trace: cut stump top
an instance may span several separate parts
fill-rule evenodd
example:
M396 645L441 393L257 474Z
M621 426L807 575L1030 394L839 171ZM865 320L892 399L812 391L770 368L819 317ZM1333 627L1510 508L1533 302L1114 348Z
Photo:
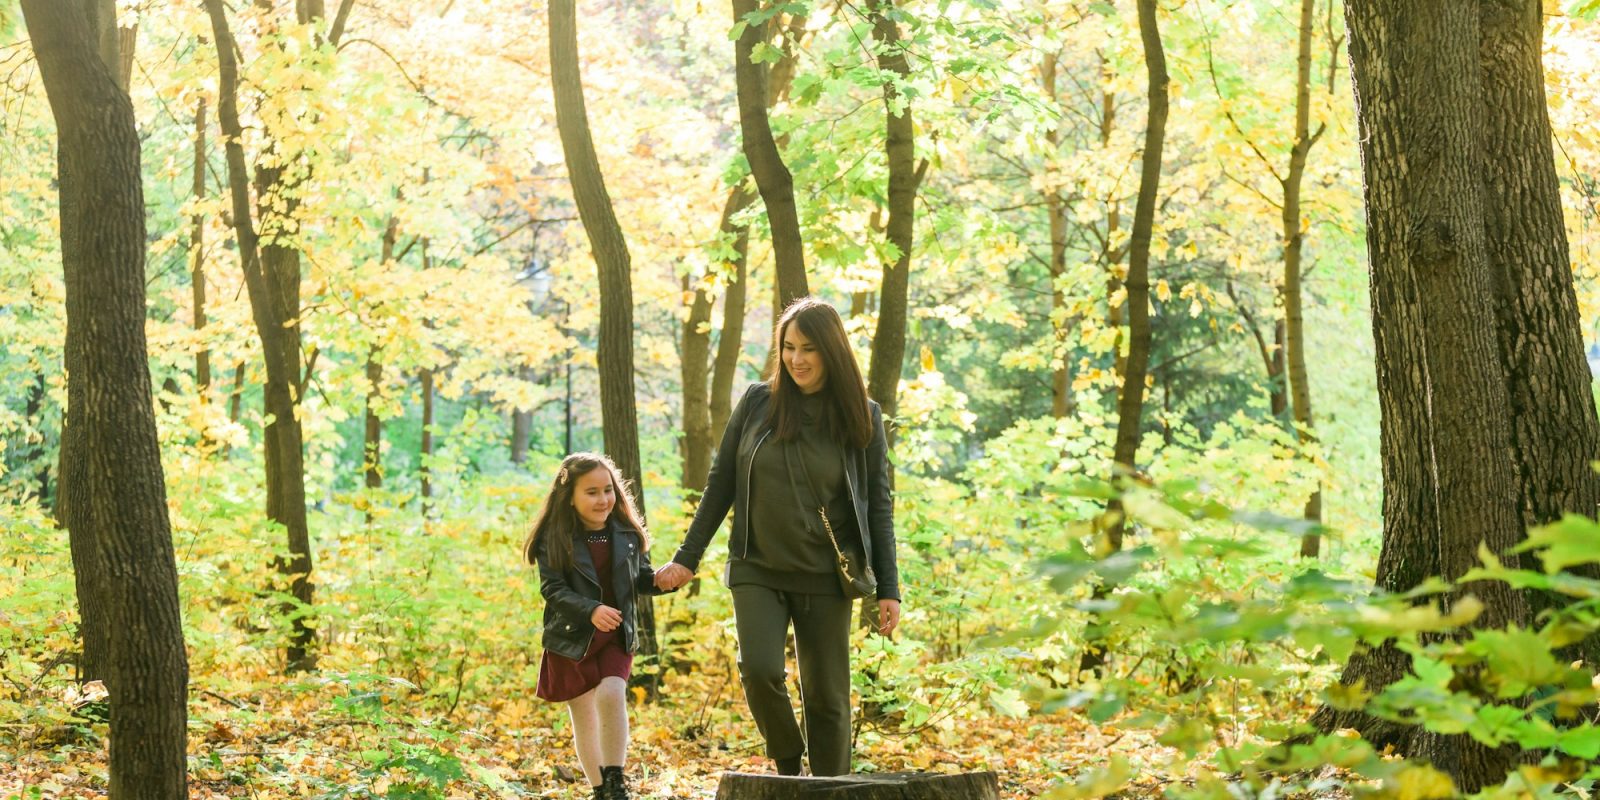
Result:
M731 772L722 774L716 800L893 800L999 800L998 781L995 772L948 774L913 772L850 775L831 777L806 777Z

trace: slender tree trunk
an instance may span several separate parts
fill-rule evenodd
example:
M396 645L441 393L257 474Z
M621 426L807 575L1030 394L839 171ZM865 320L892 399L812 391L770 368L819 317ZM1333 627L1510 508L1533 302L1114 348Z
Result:
M1322 132L1312 135L1309 124L1311 52L1315 0L1301 0L1298 48L1295 117L1295 137L1287 172L1283 181L1282 232L1284 247L1284 270L1283 291L1288 375L1296 434L1303 446L1313 440L1313 420L1305 353L1302 305L1302 256L1304 240L1304 226L1300 209L1301 188L1310 149ZM1321 483L1306 501L1303 518L1317 523L1321 522ZM1317 558L1320 548L1320 535L1311 533L1301 539L1302 557Z
M527 458L532 431L533 408L527 409L517 408L512 411L512 425L511 462L515 464L524 464ZM518 379L528 382L532 382L534 378L532 369L525 365L518 368Z
M1059 189L1053 185L1046 188L1045 196L1050 236L1049 272L1051 287L1052 362L1059 361L1052 369L1052 415L1057 418L1069 416L1073 411L1069 338L1070 323L1067 317L1067 306L1064 282L1067 247L1066 203ZM1041 71L1045 92L1052 104L1058 104L1057 76L1059 53L1046 55ZM1050 159L1059 157L1060 131L1053 126L1046 134Z
M190 257L194 330L202 335L207 323L206 300L206 276L204 266L204 215L197 209L191 217ZM205 173L207 160L205 150L206 98L198 99L195 120L195 137L192 179L192 196L198 204L206 195ZM196 390L202 401L207 402L212 381L209 348L202 344L196 355Z
M597 359L600 376L602 424L606 450L633 488L640 511L644 512L642 473L638 439L632 355L633 320L630 254L606 189L590 133L581 81L575 0L552 0L549 8L550 28L550 57L559 132L573 193L597 266L601 311ZM650 656L658 652L653 607L648 597L641 597L638 606L640 651Z
M1106 269L1106 289L1108 301L1107 324L1115 333L1113 352L1113 376L1119 385L1124 374L1126 358L1122 351L1125 297L1120 305L1113 301L1123 288L1122 269L1122 260L1128 248L1115 244L1116 237L1121 228L1120 197L1114 192L1107 200L1107 227L1102 249L1102 260ZM1100 125L1101 143L1102 148L1108 147L1116 124L1116 96L1114 92L1107 90L1102 92ZM1110 70L1109 61L1102 57L1102 70Z
M752 61L751 56L756 44L763 42L768 26L745 24L736 41L735 53L737 94L743 149L766 209L772 234L778 296L782 305L809 294L803 248L792 176L784 163L768 119L766 65ZM746 16L759 9L759 0L731 0L735 24L744 24Z
M88 540L95 589L105 609L106 645L101 666L110 698L109 791L118 798L173 800L186 797L186 707L188 667L183 640L176 571L155 420L145 332L145 227L139 140L132 105L103 56L98 51L93 9L76 0L23 0L22 10L57 127L62 262L66 289L68 388L67 426L79 443L73 454L73 499L67 521L73 536ZM73 547L75 571L81 553Z
M1169 78L1156 15L1157 0L1137 0L1138 20L1147 72L1148 109L1139 186L1129 244L1128 272L1124 284L1129 327L1129 349L1123 370L1118 406L1118 421L1113 458L1116 471L1126 475L1135 475L1151 342L1148 271L1155 210L1161 172L1168 105ZM1102 550L1115 553L1121 549L1127 520L1120 500L1113 500L1108 506ZM1082 668L1099 671L1106 657L1097 631L1093 631L1082 661ZM1096 591L1103 593L1110 587L1102 586Z
M368 386L364 417L365 427L363 459L364 485L370 489L381 488L383 484L381 459L382 422L376 410L381 398L381 388L383 377L383 368L380 348L373 347L368 350L365 372Z
M680 374L682 390L682 461L681 486L695 500L705 484L710 465L711 441L711 422L708 379L710 342L709 337L711 298L704 285L691 285L691 278L685 275L683 282L685 294L692 297L688 316L682 327L682 347L680 356Z
M733 384L742 350L748 279L748 257L749 225L734 226L732 217L755 201L757 195L742 183L730 192L729 206L736 207L729 214L726 205L720 229L724 236L732 236L733 257L724 268L729 277L723 296L723 324L719 336L712 374L709 405L711 427L709 441L713 443L720 441L731 413Z
M305 503L303 436L296 409L303 392L299 319L300 264L297 251L276 238L290 230L295 199L283 182L283 166L256 169L257 200L264 228L275 234L273 243L261 245L250 208L250 187L242 144L243 130L237 111L238 69L234 54L236 49L221 0L206 0L220 61L219 124L225 143L234 224L246 285L266 367L264 406L269 421L264 434L268 517L286 528L288 555L275 559L278 570L289 580L292 599L279 610L291 621L291 640L286 651L286 670L292 672L316 669L315 630L308 619L314 588L310 575L313 568Z
M242 398L244 391L244 384L246 369L245 361L241 361L236 365L232 389L229 396L229 420L236 423L240 420L242 409Z
M434 453L434 372L433 368L424 368L419 371L419 389L421 397L421 426L419 464L421 505L425 517L432 513L433 497L431 475L431 460Z
M892 419L897 411L897 393L904 359L910 266L913 246L916 192L929 162L918 167L915 162L914 126L909 97L904 95L893 80L885 80L883 90L886 118L886 161L888 169L888 219L886 227L887 239L896 251L893 262L884 264L876 331L873 339L868 381L869 395L880 404L885 418ZM877 49L879 69L904 81L910 73L895 16L900 13L890 0L868 0L867 11Z
M1406 591L1430 574L1453 581L1476 564L1479 546L1501 554L1524 538L1523 491L1525 470L1517 461L1514 408L1497 327L1496 267L1486 223L1496 201L1485 179L1485 134L1496 126L1483 118L1510 111L1485 104L1479 5L1436 0L1403 3L1398 0L1354 0L1346 6L1364 168L1373 315L1378 364L1385 531L1376 580L1385 591ZM1377 746L1394 745L1399 753L1425 758L1454 777L1462 791L1469 793L1501 780L1517 755L1509 748L1489 749L1466 737L1431 734L1350 713L1322 709L1317 724L1357 727ZM1532 622L1527 597L1500 582L1480 582L1461 587L1482 599L1485 609L1476 624L1491 628ZM1378 690L1409 670L1408 658L1390 646L1353 655L1340 680Z

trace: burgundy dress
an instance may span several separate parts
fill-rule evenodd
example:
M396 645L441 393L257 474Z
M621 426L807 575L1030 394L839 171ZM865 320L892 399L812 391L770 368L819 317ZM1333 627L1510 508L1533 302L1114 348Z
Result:
M536 697L553 702L567 702L597 687L604 677L618 677L626 681L630 677L633 657L625 648L620 627L608 632L596 630L584 657L577 661L547 651L543 653L536 692ZM602 603L613 608L619 608L612 579L611 529L587 532L587 544L602 591Z

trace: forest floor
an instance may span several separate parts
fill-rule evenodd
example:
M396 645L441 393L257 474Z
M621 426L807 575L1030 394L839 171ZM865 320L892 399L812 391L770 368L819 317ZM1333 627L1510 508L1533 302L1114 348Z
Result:
M195 686L191 694L189 740L190 789L192 798L487 798L492 797L587 798L561 708L540 702L525 690L428 718L408 717L385 691L351 691L348 682L312 680L292 684L258 683L256 690L231 696ZM1147 732L1094 724L1074 713L1018 718L990 715L937 720L912 733L862 731L856 747L856 771L996 772L1003 798L1032 798L1105 764L1112 754L1127 756L1138 775L1157 774L1150 767L1168 759ZM721 692L721 702L701 704L704 699L633 705L629 774L638 798L711 799L722 771L768 772L754 725L745 719L743 703ZM107 784L106 723L80 722L50 726L9 725L0 729L0 798L104 798ZM1124 796L1157 795L1165 779L1149 776L1124 789Z

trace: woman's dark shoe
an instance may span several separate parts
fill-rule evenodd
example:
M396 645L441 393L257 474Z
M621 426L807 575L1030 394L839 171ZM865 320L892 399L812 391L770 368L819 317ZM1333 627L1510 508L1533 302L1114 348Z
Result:
M775 759L775 764L779 775L790 776L797 776L801 774L802 760L802 756L795 756L789 758Z
M630 795L627 788L622 766L603 766L602 771L602 785L597 790L596 797L601 798L603 793L604 800L630 800Z
M592 800L609 800L610 796L606 786L604 784L592 787L593 794L592 796Z

